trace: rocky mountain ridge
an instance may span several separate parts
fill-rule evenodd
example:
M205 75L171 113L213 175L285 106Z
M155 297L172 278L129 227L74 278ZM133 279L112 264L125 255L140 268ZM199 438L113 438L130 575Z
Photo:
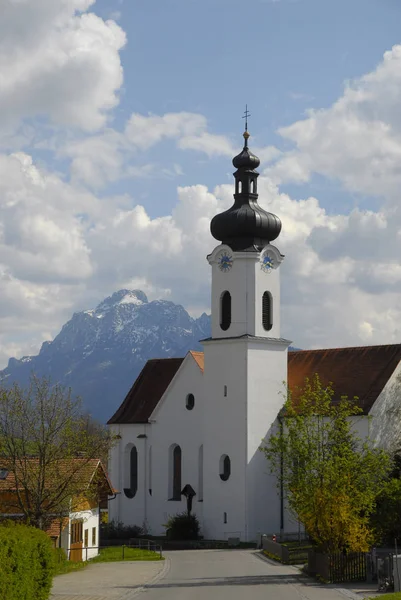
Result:
M199 340L211 336L210 316L204 313L197 319L192 318L182 306L166 300L149 301L143 291L122 289L103 300L95 309L75 313L52 342L44 342L38 355L24 357L19 360L11 357L7 367L0 372L0 379L8 385L15 381L24 386L28 384L32 372L39 376L48 376L53 381L72 388L73 394L81 396L88 411L99 420L106 421L120 404L145 363L150 358L163 358L183 356L190 350L202 350Z

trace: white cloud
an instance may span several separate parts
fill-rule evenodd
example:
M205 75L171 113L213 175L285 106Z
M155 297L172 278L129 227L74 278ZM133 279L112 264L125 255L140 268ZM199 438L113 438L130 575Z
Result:
M106 22L94 14L86 12L95 0L9 0L2 7L0 26L0 64L1 80L0 111L0 130L7 132L28 117L48 117L53 123L77 127L86 131L97 130L105 124L108 111L118 104L117 92L122 83L122 68L120 63L119 50L124 46L126 39L123 31L112 19Z
M295 181L306 182L314 172L333 178L340 179L348 189L370 195L375 194L398 201L398 190L401 184L401 118L399 108L399 99L401 95L401 45L397 45L384 54L383 60L374 71L347 84L344 93L330 108L322 110L311 110L308 117L278 131L281 135L295 144L296 148L293 152L288 153L272 168L267 171L277 182Z
M0 98L0 147L10 145L15 153L0 154L0 361L12 354L32 353L48 336L56 334L74 310L87 308L120 287L141 287L152 297L167 296L196 312L209 304L210 272L205 256L216 245L209 232L211 218L232 204L232 185L221 185L212 191L202 184L177 188L177 204L169 214L152 218L130 195L99 198L89 191L126 177L153 176L150 148L163 141L182 150L193 150L209 156L227 156L227 166L235 151L229 137L210 132L204 115L184 111L159 115L133 114L122 131L113 130L107 120L117 102L122 79L119 51L125 42L125 33L112 21L106 22L89 12L94 0L10 0L0 22L0 69L4 91ZM301 347L336 346L399 341L401 316L401 214L398 197L401 180L401 119L398 108L401 83L401 47L395 47L374 72L349 85L340 99L329 109L311 112L307 118L281 130L282 135L294 142L295 150L285 154L273 147L253 148L265 164L277 160L259 180L260 203L282 218L283 230L276 244L287 255L282 267L283 333ZM312 196L298 201L279 191L277 181L308 181L314 171L339 180L352 191L386 196L380 211L353 210L349 215L329 215ZM45 168L19 149L28 141L39 138L42 148L71 161L71 179ZM74 134L57 127L52 141L34 123L27 125L23 119L41 115L58 125L74 127ZM181 175L176 152L169 163L161 165L165 176Z

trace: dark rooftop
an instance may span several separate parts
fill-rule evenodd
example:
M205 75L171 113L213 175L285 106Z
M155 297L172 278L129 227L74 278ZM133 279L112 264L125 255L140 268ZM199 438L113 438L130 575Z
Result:
M392 375L401 360L401 344L361 347L330 349L293 351L288 353L288 384L296 398L296 389L302 387L306 377L311 378L317 373L323 383L332 382L335 392L334 401L338 401L342 395L359 398L358 404L363 410L364 414L368 414L375 401ZM120 407L107 423L111 424L146 423L184 360L183 358L148 360ZM203 352L191 353L199 366L203 371Z

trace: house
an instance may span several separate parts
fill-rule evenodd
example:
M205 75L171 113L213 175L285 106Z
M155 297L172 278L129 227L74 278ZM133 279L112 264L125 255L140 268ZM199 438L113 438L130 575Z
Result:
M143 526L152 534L162 535L168 516L185 510L186 504L182 491L188 483L195 492L193 511L198 515L204 538L223 540L235 536L245 541L257 540L262 533L291 533L298 531L298 524L291 519L277 491L276 480L258 446L277 425L277 418L284 402L283 394L287 384L293 389L317 372L324 382L332 381L338 395L358 396L363 415L353 418L355 427L362 437L370 436L376 444L392 448L401 437L401 418L394 419L394 413L401 404L401 344L377 346L288 352L290 341L280 336L280 272L285 257L272 242L280 235L281 223L277 216L267 212L258 205L257 183L259 160L248 148L249 133L245 130L243 151L233 159L235 184L234 205L211 220L211 233L219 243L207 257L212 271L212 336L202 341L204 352L190 352L183 358L157 359L148 361L121 405L108 422L113 433L120 436L119 443L110 451L109 472L114 485L123 491L109 506L110 519Z
M116 494L101 461L97 459L73 458L52 464L55 470L63 472L72 477L73 483L70 489L75 491L65 504L67 508L49 513L46 520L46 531L51 538L55 547L63 548L71 560L78 561L94 558L98 554L101 511L108 498ZM38 458L26 458L16 471L8 470L6 459L0 465L0 519L23 519L24 515L21 511L17 498L17 488L22 492L21 481L26 479L25 473L29 470L33 477L37 471ZM62 478L54 483L49 475L50 485L60 485Z

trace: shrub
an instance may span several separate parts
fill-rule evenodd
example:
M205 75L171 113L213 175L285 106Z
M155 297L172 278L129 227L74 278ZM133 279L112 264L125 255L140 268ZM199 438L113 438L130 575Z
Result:
M188 515L187 512L182 512L170 517L165 525L167 537L172 540L196 540L200 538L199 531L200 533L200 525L197 516L194 514Z
M141 527L134 525L124 525L122 522L113 520L107 523L101 525L101 535L102 539L127 539L140 537L143 533L143 529Z
M46 533L35 528L10 522L0 524L0 600L48 600L51 588L54 568L54 553L50 539Z

